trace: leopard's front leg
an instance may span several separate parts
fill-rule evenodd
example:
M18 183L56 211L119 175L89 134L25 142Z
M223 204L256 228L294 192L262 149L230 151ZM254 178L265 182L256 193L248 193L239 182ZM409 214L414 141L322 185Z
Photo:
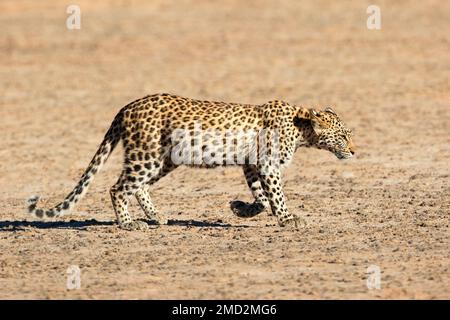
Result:
M246 218L253 217L259 214L264 211L270 207L268 199L265 195L259 180L259 176L258 171L255 165L244 165L243 168L247 184L250 189L255 200L253 203L246 203L242 201L235 200L230 203L232 211L239 217Z
M282 187L281 173L279 169L275 168L270 168L266 170L261 170L260 175L260 179L262 186L269 201L271 209L273 214L277 217L278 223L281 227L290 226L294 227L296 229L306 225L306 221L302 218L298 216L291 214L288 210L286 204L285 197L283 192Z

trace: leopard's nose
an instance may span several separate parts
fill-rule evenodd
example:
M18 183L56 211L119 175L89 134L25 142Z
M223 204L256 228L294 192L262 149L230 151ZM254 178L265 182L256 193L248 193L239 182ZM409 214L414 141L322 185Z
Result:
M348 148L351 154L353 155L355 154L355 150L356 148L354 144L352 139L349 140Z

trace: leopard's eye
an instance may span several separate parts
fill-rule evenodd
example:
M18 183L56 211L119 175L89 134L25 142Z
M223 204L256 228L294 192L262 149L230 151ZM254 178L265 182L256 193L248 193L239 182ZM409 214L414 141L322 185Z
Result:
M335 142L335 144L340 148L345 148L346 144L345 140L340 139Z

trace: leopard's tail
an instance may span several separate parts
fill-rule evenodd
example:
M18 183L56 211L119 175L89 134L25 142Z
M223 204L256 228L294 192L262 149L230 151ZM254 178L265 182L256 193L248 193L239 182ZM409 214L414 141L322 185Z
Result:
M87 191L89 186L92 182L97 171L98 173L120 140L121 128L122 121L120 112L114 120L98 149L76 186L65 198L61 203L50 209L37 208L37 203L39 199L39 196L32 196L27 201L27 209L29 214L39 218L49 217L47 218L57 217L65 214L75 207L76 203L80 200Z

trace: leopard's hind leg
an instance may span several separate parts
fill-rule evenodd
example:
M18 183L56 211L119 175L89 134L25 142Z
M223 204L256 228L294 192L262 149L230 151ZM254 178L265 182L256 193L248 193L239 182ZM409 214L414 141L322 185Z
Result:
M125 170L121 175L116 184L110 189L110 193L113 206L116 216L119 227L126 230L144 230L148 228L148 226L145 222L141 221L134 221L128 211L128 207L131 196L135 195L137 191L142 187L142 183L135 183L134 180L136 178L131 175L125 173Z
M163 177L173 170L176 166L169 165L165 165L162 170L157 170L157 168L154 168L154 175L147 184L143 185L135 194L137 200L141 208L149 219L156 221L159 225L167 224L168 221L166 217L158 212L151 199L149 191L150 185L156 182Z
M149 185L144 185L136 192L135 196L141 208L149 219L158 221L158 223L163 224L165 224L163 220L162 223L161 223L157 217L157 211L151 199L149 191Z

